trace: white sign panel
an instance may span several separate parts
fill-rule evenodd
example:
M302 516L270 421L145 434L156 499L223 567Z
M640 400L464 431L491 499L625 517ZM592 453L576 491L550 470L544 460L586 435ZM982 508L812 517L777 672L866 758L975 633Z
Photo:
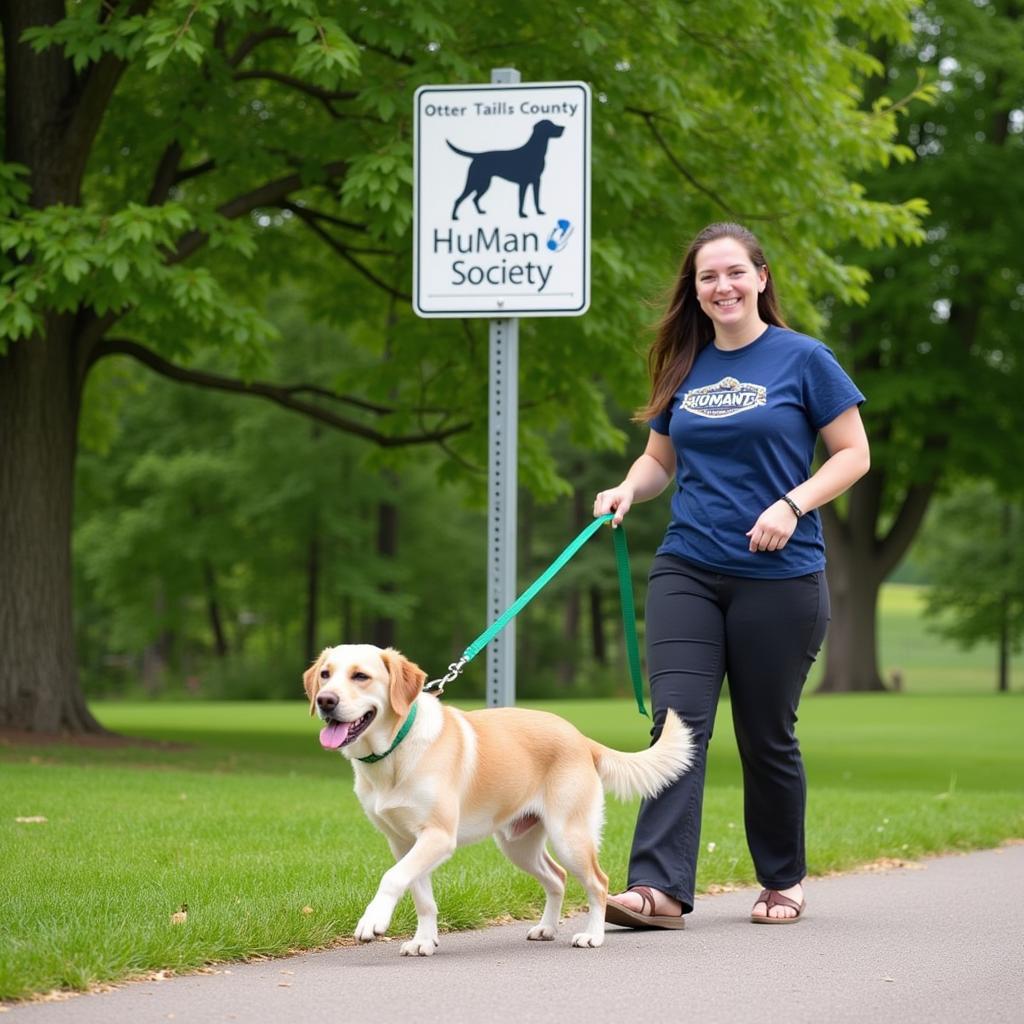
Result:
M585 82L461 86L423 86L415 94L414 172L414 311L424 317L502 317L582 315L589 305L590 181L590 88Z

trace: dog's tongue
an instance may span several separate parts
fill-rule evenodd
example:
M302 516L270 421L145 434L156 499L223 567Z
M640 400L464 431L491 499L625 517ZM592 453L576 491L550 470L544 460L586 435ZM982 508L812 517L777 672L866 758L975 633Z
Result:
M347 737L351 723L333 722L323 728L320 734L320 741L322 746L326 749L338 749L343 745Z

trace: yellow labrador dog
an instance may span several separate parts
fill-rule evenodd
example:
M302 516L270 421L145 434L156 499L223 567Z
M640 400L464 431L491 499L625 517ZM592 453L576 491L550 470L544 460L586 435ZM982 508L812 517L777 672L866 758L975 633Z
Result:
M337 749L353 763L356 794L371 822L386 836L397 863L386 872L355 930L356 939L366 943L386 932L399 899L411 888L417 916L416 935L401 947L402 955L431 956L438 944L437 913L430 874L459 847L492 836L512 863L538 879L547 896L542 918L527 934L528 940L554 939L564 896L566 872L545 850L545 840L583 885L590 905L585 930L572 937L574 947L602 946L608 880L597 859L603 819L603 787L620 797L653 796L687 770L694 751L689 729L670 711L657 744L639 753L619 753L590 740L565 720L549 713L513 708L460 712L421 690L427 674L397 651L368 645L343 645L325 649L303 676L311 710L325 723L319 738L324 749Z

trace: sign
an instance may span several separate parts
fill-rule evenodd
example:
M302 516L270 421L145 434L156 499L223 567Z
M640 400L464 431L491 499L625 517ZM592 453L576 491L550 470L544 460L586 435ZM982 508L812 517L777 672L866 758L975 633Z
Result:
M582 315L590 301L590 88L585 82L422 87L415 93L414 168L414 312L423 317L504 317Z

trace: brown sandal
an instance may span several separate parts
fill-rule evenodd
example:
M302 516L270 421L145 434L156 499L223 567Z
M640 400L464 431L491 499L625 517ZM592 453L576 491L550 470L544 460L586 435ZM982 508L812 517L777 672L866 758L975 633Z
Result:
M755 903L766 903L766 915L757 915L751 914L751 922L761 924L787 924L794 923L800 920L806 905L806 900L802 898L799 904L791 898L783 895L775 890L763 889ZM796 915L792 917L776 917L768 916L770 910L778 905L790 908L796 911Z
M636 912L609 899L606 903L605 923L632 928L684 929L685 921L681 912L677 915L658 915L654 914L655 904L654 896L650 887L638 885L630 887L627 891L636 892L640 895L642 902L642 912Z

